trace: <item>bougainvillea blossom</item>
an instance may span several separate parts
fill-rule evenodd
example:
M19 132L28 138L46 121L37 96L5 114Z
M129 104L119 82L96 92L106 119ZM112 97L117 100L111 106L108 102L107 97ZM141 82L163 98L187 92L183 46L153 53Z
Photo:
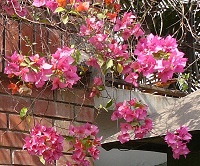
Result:
M32 5L36 7L40 7L45 6L50 9L54 12L58 6L58 4L56 0L34 0Z
M70 125L69 130L70 143L72 147L72 158L76 164L85 166L89 166L90 164L90 163L86 158L88 154L92 157L93 157L94 160L99 159L99 154L100 152L98 148L101 144L100 142L102 138L103 137L97 137L99 130L97 126L87 123L86 124L79 126ZM69 161L68 163L67 161L67 165L70 165Z
M4 72L10 76L17 76L23 81L29 83L34 83L37 88L42 88L47 81L52 81L52 90L59 88L72 88L73 85L77 83L77 82L80 78L77 74L77 67L73 65L74 61L72 55L74 51L75 50L67 47L63 47L65 48L58 48L58 50L53 54L49 63L47 59L43 57L41 57L37 54L30 56L24 56L15 52L14 53L13 55L7 58L7 65Z
M120 126L121 130L121 134L118 137L119 141L122 143L124 143L130 140L130 132L133 132L135 138L142 138L151 131L153 127L152 120L148 118L147 117L147 106L136 100L138 99L135 98L129 101L125 101L122 103L117 103L116 105L116 109L113 113L111 117L111 120L124 119L125 121L125 123L121 123Z
M38 124L32 130L30 134L30 135L25 138L25 143L23 147L23 149L27 149L28 153L32 155L42 156L44 160L48 163L50 163L54 161L54 160L58 160L63 154L62 155L63 147L63 142L64 138L53 129L55 128L43 126Z
M171 79L174 73L180 73L184 71L184 68L186 65L187 58L183 58L184 54L184 53L179 51L177 47L177 43L175 39L170 36L168 36L164 38L150 34L145 38L141 38L138 42L135 49L134 53L137 57L137 61L142 69L141 73L142 72L144 76L148 76L154 73L158 73L158 77L160 78L162 82L166 82L167 80Z
M168 146L172 148L173 155L174 159L179 159L180 155L183 155L186 159L186 155L190 152L187 146L187 142L188 144L192 138L192 135L188 132L188 128L184 126L181 126L179 130L178 128L175 132L176 133L168 132L167 133L165 137L165 141L168 145Z
M137 87L140 76L148 77L155 73L162 82L165 82L173 77L174 73L179 73L183 72L187 60L182 52L179 51L177 41L169 35L164 38L151 34L146 36L138 19L132 12L121 12L120 5L116 0L105 0L105 5L103 10L99 11L93 8L89 1L75 0L33 0L32 6L39 11L38 7L45 11L47 15L60 18L60 24L56 22L50 25L52 19L42 20L42 24L48 21L49 26L55 25L62 29L68 18L70 18L70 24L74 24L75 20L77 24L81 23L80 30L77 34L84 39L83 41L90 46L86 48L89 56L85 63L89 66L96 68L104 74L111 72L113 75L120 76L124 74L125 81L132 84ZM53 55L40 56L39 54L29 55L24 55L15 53L6 59L7 64L4 71L9 77L18 76L23 85L11 83L8 88L14 93L28 89L27 84L35 84L36 88L41 88L47 83L51 82L53 90L60 88L70 88L77 83L80 78L77 73L77 68L76 63L73 57L76 46L68 47L58 48ZM145 137L152 129L153 125L151 119L147 118L147 106L133 98L132 100L116 104L116 108L111 117L112 120L122 119L126 122L120 124L121 133L118 138L122 144L132 139L132 132L135 139L140 139ZM87 123L81 126L76 126L70 125L68 138L71 146L72 159L76 165L90 166L90 162L86 158L89 154L94 160L99 159L99 148L102 137L97 137L98 127L91 124ZM45 126L38 125L33 128L30 134L25 140L24 149L27 149L30 154L35 155L42 156L46 162L50 163L59 159L62 154L63 146L63 137L57 133L53 128L49 128ZM166 143L172 148L174 158L178 159L180 155L186 156L189 152L187 145L191 139L190 135L187 128L183 126L174 133L168 132L165 138ZM13 0L8 0L4 1L0 1L0 6L4 12L11 16L25 17L32 12L27 10L23 1ZM91 90L90 97L99 96L104 87L102 79L95 76ZM40 24L41 19L34 16L43 15L39 12L34 15L33 21ZM77 20L73 19L72 15L80 16ZM128 44L130 38L133 42L133 45ZM74 165L67 160L67 165ZM57 7L59 14L55 16ZM31 19L31 15L28 15L27 19ZM85 13L83 17L81 12Z
M16 15L21 17L25 17L27 14L28 13L26 8L23 4L22 6L21 3L17 0L3 0L5 1L0 1L0 7L10 16Z

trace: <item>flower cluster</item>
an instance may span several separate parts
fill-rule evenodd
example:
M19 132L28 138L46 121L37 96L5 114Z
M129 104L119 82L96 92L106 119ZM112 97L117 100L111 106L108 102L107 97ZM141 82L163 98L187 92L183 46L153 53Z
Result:
M177 47L178 46L176 40L170 36L168 36L164 38L151 34L144 38L140 38L136 46L134 53L137 57L137 60L133 63L131 64L130 68L132 68L135 72L142 73L143 75L148 77L150 75L154 73L157 73L162 82L166 82L167 80L171 79L174 73L180 73L184 71L184 68L186 65L187 58L183 58L184 54L184 53L179 51Z
M168 146L172 148L173 154L174 159L179 159L180 155L184 155L185 158L186 156L189 152L190 152L188 148L187 147L187 143L189 143L192 137L193 136L189 133L188 132L188 128L183 126L181 126L179 130L178 128L175 133L169 132L168 131L165 137L165 141L168 145Z
M99 70L104 74L110 71L117 76L125 75L125 81L137 86L139 75L147 77L153 74L157 74L161 81L165 82L173 77L174 73L178 73L183 72L187 59L183 58L184 54L178 50L178 46L176 40L170 36L164 38L151 34L145 37L141 25L138 21L137 17L131 12L120 12L120 5L117 0L105 0L103 9L95 8L95 4L90 6L90 1L78 0L32 0L33 11L30 7L25 8L25 2L16 0L0 0L0 8L10 16L20 16L21 20L27 16L28 20L33 21L37 20L39 23L53 25L66 24L70 19L70 24L76 25L85 21L85 25L80 25L80 30L79 34L89 46L86 51L90 56L86 63L88 66L92 66ZM50 56L46 57L37 54L29 56L25 56L16 52L11 56L7 58L7 65L4 71L10 77L16 76L22 79L20 83L11 83L8 87L13 94L17 91L21 94L31 94L31 88L34 83L37 88L43 87L48 82L52 81L52 90L59 88L71 88L80 78L77 74L77 69L73 56L75 51L74 47L72 48L65 47L63 48L58 48L56 52ZM111 119L113 120L122 119L126 122L120 124L121 132L118 138L122 144L129 141L131 137L130 133L133 133L136 139L144 138L153 128L152 120L147 117L147 106L133 98L132 100L116 104L116 109L113 113ZM68 150L72 152L72 158L75 165L86 166L91 165L85 157L90 156L94 159L99 159L99 152L98 147L101 146L101 139L96 136L99 130L97 126L87 123L81 126L70 125L69 132L69 136L66 137L72 147ZM59 159L62 154L64 137L56 133L55 129L37 125L31 131L30 136L26 137L23 149L27 149L30 154L35 155L42 156L46 162L50 163L54 160ZM174 133L167 132L165 140L172 149L174 158L178 159L181 154L185 156L190 152L186 145L192 138L186 127L182 127ZM95 77L93 86L89 97L99 96L102 89L103 91L103 83L100 78ZM51 16L51 19L39 18L44 12L47 17ZM41 7L41 12L34 9ZM68 166L74 165L67 161ZM80 17L76 20L76 15ZM84 12L83 15L78 12ZM23 85L19 85L22 81ZM57 20L60 16L60 21ZM56 22L53 19L56 18Z
M69 132L69 138L70 142L73 147L72 149L73 149L72 159L76 162L76 164L83 166L89 166L90 164L88 160L86 160L87 155L89 155L93 157L94 160L99 159L99 155L100 151L98 149L99 146L101 146L100 140L101 142L102 137L99 138L96 136L99 130L97 126L87 123L81 126L76 126L70 125ZM70 163L67 162L67 165L70 166Z
M48 127L37 124L32 130L29 136L25 138L25 144L23 147L23 149L27 149L28 153L32 155L42 156L44 160L48 163L50 163L54 161L54 160L58 160L62 155L63 147L63 142L64 138L61 135L57 134L53 127Z
M89 2L83 2L79 0L34 0L33 2L33 6L37 7L41 7L44 6L50 9L54 12L58 7L64 7L68 4L72 4L70 5L75 4L73 5L76 11L87 11L89 7Z
M121 132L121 133L118 137L119 141L122 143L124 143L130 140L130 136L129 132L132 131L134 132L134 137L137 138L143 138L146 134L152 130L152 120L148 118L147 117L147 106L138 101L135 98L131 100L127 102L127 101L122 102L124 103L117 103L116 105L116 109L113 113L111 117L111 120L123 119L127 122L120 124Z
M7 14L11 16L14 15L18 15L22 17L26 16L27 14L27 9L23 6L20 4L18 0L7 0L3 1L0 1L0 6Z
M112 19L108 25L111 26L112 24L114 31L114 33L108 30L107 31L107 26L104 21L100 19L95 17L87 18L86 20L86 24L81 26L80 29L80 35L87 39L88 43L92 45L95 49L97 53L95 56L89 58L89 60L85 63L96 68L99 69L99 67L105 72L109 68L120 74L122 73L123 69L127 64L131 57L128 51L128 45L123 42L128 39L132 36L136 39L142 36L144 33L141 28L140 24L136 21L136 17L131 13L133 12L128 12L124 13L122 17L117 17L118 12L117 4L114 3L114 13L116 13L115 17ZM106 15L105 17L109 17L111 16Z
M44 83L51 80L53 85L52 90L59 88L66 88L64 87L72 88L72 85L76 84L80 77L79 78L76 72L77 72L77 67L73 65L74 60L72 56L74 49L68 48L69 47L65 47L62 49L58 48L58 49L52 56L50 60L50 63L48 63L46 58L42 57L41 58L38 54L31 56L27 57L20 54L15 53L11 56L7 58L7 65L4 72L10 76L8 77L16 76L20 77L21 80L28 83L34 83L37 88L43 87Z
M120 34L124 40L125 40L129 39L132 35L137 38L138 38L144 35L144 31L141 28L141 24L136 22L135 19L136 19L136 15L135 17L131 12L125 12L122 18L118 18L116 19L116 23L114 27L114 31L116 32L120 32L122 34Z
M58 6L58 4L57 0L34 0L32 5L36 7L39 7L44 6L50 9L54 12ZM66 3L65 4L66 6Z

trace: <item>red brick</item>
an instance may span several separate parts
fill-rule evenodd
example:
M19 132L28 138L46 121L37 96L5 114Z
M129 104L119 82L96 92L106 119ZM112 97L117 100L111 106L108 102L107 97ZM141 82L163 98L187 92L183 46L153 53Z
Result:
M59 117L63 118L72 119L74 118L74 114L73 105L62 103L54 102L50 102L42 100L38 100L34 105L34 108L33 109L35 114L45 115L48 116Z
M72 153L72 147L71 143L67 140L64 140L63 145L63 152L65 153L69 153L67 154Z
M56 166L61 166L66 165L67 160L68 162L73 164L74 163L70 155L64 155L62 156L61 156L59 160L56 161Z
M7 146L11 147L22 148L24 143L24 141L26 134L25 134L18 132L4 131L0 130L0 146Z
M75 120L79 121L88 122L94 122L94 108L86 107L75 106Z
M53 100L53 92L50 88L46 88L45 91L43 87L43 89L39 88L40 89L36 88L33 88L32 91L31 97L39 99Z
M7 115L4 113L0 113L0 128L7 128Z
M32 104L31 103L30 99L25 98L11 95L0 95L0 110L2 111L13 112L17 112L19 113L22 108L24 107L28 107Z
M56 130L57 132L62 134L63 135L68 135L69 133L69 129L70 121L62 120L55 120L54 125L56 128Z
M7 149L0 148L0 165L7 164L11 164L11 158L10 151L11 150Z
M4 77L6 76L1 74L0 88L0 92L3 93L8 93L12 91L8 90L8 87L7 89L9 82L10 84L10 79L9 81L7 77L6 80Z
M92 105L93 107L94 103L94 99L89 97L89 95L90 93L84 89L72 88L74 89L68 89L65 91L60 90L59 92L59 90L55 92L56 94L56 100L58 101L62 101L66 102L73 103L81 105Z
M33 128L34 126L35 125L39 123L39 124L44 125L49 127L53 126L53 124L52 119L46 118L33 117L31 116L27 117L23 120L22 121L19 115L11 114L9 114L9 128L12 130L18 130L27 131Z
M13 54L13 53L16 49L18 45L18 35L19 37L18 25L17 21L14 21L10 19L7 20L6 29L6 55L10 55Z
M40 161L38 156L36 156L28 154L28 152L24 150L15 150L15 152L14 150L12 154L13 158L13 162L12 164L24 165L28 166L26 165L37 166L44 166ZM52 166L55 164L45 164L48 166Z

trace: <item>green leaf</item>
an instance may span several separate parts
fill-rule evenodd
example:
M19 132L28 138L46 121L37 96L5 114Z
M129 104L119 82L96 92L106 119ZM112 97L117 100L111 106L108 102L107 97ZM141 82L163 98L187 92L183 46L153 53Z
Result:
M24 58L25 62L29 64L30 63L30 59L27 57Z
M79 13L73 10L72 10L67 13L72 14L78 15Z
M73 55L74 58L76 63L79 64L80 60L81 54L79 50L76 50Z
M59 7L54 11L57 13L65 11L65 9L61 7Z
M100 104L99 107L101 110L103 108L102 104Z
M185 76L186 79L189 79L190 75L190 73L187 73Z
M105 107L108 108L111 106L112 106L113 102L113 100L111 98L107 103Z
M31 66L31 68L34 72L38 72L38 71L37 67L35 67Z
M117 65L117 69L118 73L120 73L121 74L123 70L123 66L119 63Z
M67 24L69 20L69 17L66 15L62 17L62 22L65 24Z
M64 138L68 141L73 141L74 139L75 138L71 136L67 136Z
M106 69L108 69L112 67L113 67L113 60L111 59L109 59L106 64Z
M181 86L184 84L185 80L186 79L180 78L178 81Z
M132 123L131 121L131 126L134 127L139 125L139 122L137 121L133 121Z
M23 107L20 111L20 118L23 119L24 119L25 115L26 116L28 109L27 107Z
M106 88L103 86L97 86L97 89L100 91L102 91Z
M31 122L31 116L29 114L26 119L27 123L30 124Z
M44 156L39 156L40 162L44 165L45 165L45 161L43 157Z
M84 146L86 146L88 141L88 139L84 139L81 141Z
M97 58L99 66L102 67L104 65L105 65L104 59L102 57L98 56L98 58Z
M106 18L106 15L102 13L98 13L100 14L97 14L97 16L99 19L103 19Z
M26 67L28 64L24 62L23 62L19 64L21 65L19 66Z
M183 91L184 90L187 90L188 88L188 84L184 83L182 86Z

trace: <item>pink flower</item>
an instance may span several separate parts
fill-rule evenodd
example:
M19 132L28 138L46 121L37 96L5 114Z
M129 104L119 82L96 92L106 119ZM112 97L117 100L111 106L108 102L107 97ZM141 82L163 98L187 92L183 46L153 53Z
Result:
M118 138L122 144L123 143L129 141L130 137L128 133L130 131L131 131L135 134L134 137L137 138L142 138L151 131L153 127L152 120L148 118L147 117L147 106L136 100L138 99L135 98L129 101L125 101L122 103L117 103L116 106L116 111L114 111L111 117L111 120L115 120L123 118L126 122L127 123L120 123L121 134L118 137Z
M89 36L90 34L90 30L87 26L83 25L81 25L80 30L80 36Z
M118 59L127 60L129 57L128 50L127 52L128 45L126 44L121 44L116 41L112 41L112 43L110 44L108 44L109 50L109 54L105 56L110 57L116 59L116 58Z
M93 146L89 148L88 151L95 160L99 159L99 157L100 151L94 146Z
M128 131L133 129L133 128L130 123L120 123L120 126L122 134L124 134L128 132Z
M133 31L134 32L132 32L137 39L145 34L144 33L144 32L141 28L141 24L138 23L134 26Z
M56 133L56 132L53 128L49 128L45 126L42 126L38 124L32 130L29 136L25 138L25 144L23 147L23 149L27 149L28 152L33 155L43 156L44 160L49 163L50 163L54 160L58 160L63 154L62 155L63 146L63 142L64 138L60 135Z
M129 29L125 29L122 33L122 37L125 41L126 40L132 35L132 31Z
M53 85L52 90L56 89L57 88L66 88L64 87L72 88L73 85L77 83L77 82L80 78L77 74L77 67L73 65L74 60L72 56L74 49L68 48L69 47L65 47L63 48L58 48L57 50L52 56L51 62L53 75Z
M97 50L103 50L106 46L106 42L105 44L108 35L104 34L98 34L94 35L88 40L92 45L96 47Z
M120 134L118 137L119 140L122 144L129 141L130 139L130 135L127 133L123 134Z
M101 93L101 92L104 88L103 82L101 78L97 77L95 77L94 80L94 85L93 86L89 97L95 97L95 96L99 97Z
M93 157L94 160L99 159L99 155L100 151L98 149L99 146L101 146L100 140L101 142L102 137L99 138L95 135L97 135L99 130L97 126L87 123L86 124L79 126L70 125L69 130L69 135L73 138L71 142L70 140L70 144L73 146L72 151L72 158L75 162L75 163L79 165L88 166L90 165L89 161L85 159L87 155L89 155Z
M103 84L102 78L96 77L94 79L94 85L97 86L102 86Z
M168 145L172 145L176 143L176 139L177 137L174 133L168 132L167 133L165 137L165 141Z
M123 118L122 117L122 116L118 111L114 111L112 115L111 116L111 120L113 121L119 119Z
M167 38L162 38L158 36L153 36L155 35L151 34L144 38L139 39L138 43L134 52L135 55L137 55L137 61L136 61L142 69L141 71L143 75L148 77L150 74L157 73L162 82L166 82L167 80L171 79L174 73L179 73L184 71L184 68L186 65L187 58L183 58L184 54L185 53L180 52L177 47L176 39L175 39L170 36L165 37Z
M22 17L26 16L27 14L27 9L22 6L19 2L18 0L7 0L5 5L2 5L2 7L7 13L7 14L11 15L16 14Z
M36 7L40 7L46 4L46 0L34 0L32 5Z
M62 82L61 82L60 78L56 77L54 77L53 80L52 85L53 85L51 90L54 90L58 88L65 88L66 86L66 84Z
M138 74L136 73L132 73L134 72L130 73L129 74L125 79L125 81L132 84L136 87L138 86L137 80L138 78Z
M174 159L179 159L180 155L184 155L185 159L186 157L186 155L190 152L185 143L183 143L180 141L181 142L176 142L178 143L174 146L172 146L173 151L173 155Z
M123 19L117 18L116 23L114 27L114 31L118 31L124 29L125 29L129 26L130 26L133 21L136 17L131 13L133 12L125 12L122 18Z
M7 57L7 64L4 71L5 74L12 75L12 74L16 75L18 74L20 70L20 65L22 61L23 63L24 59L23 55L19 54L17 54L16 50L13 54L13 55Z
M80 29L80 35L83 36L88 36L94 34L101 34L103 31L103 22L101 21L97 21L95 17L91 17L93 18L87 18L86 21L86 25L82 25Z
M83 127L85 131L85 135L86 137L89 136L96 136L99 131L98 127L94 125L92 125L88 123L86 123Z
M55 10L58 6L57 2L54 0L34 0L32 5L36 7L40 7L46 5L46 7L52 10L52 11L56 11Z
M89 60L86 61L86 63L88 66L92 66L98 69L100 69L100 67L98 63L97 64L97 59L93 57L90 57Z
M188 134L188 127L181 126L179 130L178 128L176 131L179 135L180 138L185 141L188 142L191 140L192 136L189 132Z
M57 7L58 9L58 5L57 1L53 0L46 0L46 7L50 9L54 12L56 9Z
M188 143L189 143L192 137L193 136L189 133L188 132L188 128L183 126L181 126L179 130L178 128L175 133L167 132L167 133L164 139L165 139L165 141L168 145L168 146L172 148L173 154L174 159L179 159L180 155L184 155L185 158L186 156L189 152L190 152L186 145Z
M144 120L147 116L147 111L144 109L137 108L136 110L135 108L135 115L138 120Z

